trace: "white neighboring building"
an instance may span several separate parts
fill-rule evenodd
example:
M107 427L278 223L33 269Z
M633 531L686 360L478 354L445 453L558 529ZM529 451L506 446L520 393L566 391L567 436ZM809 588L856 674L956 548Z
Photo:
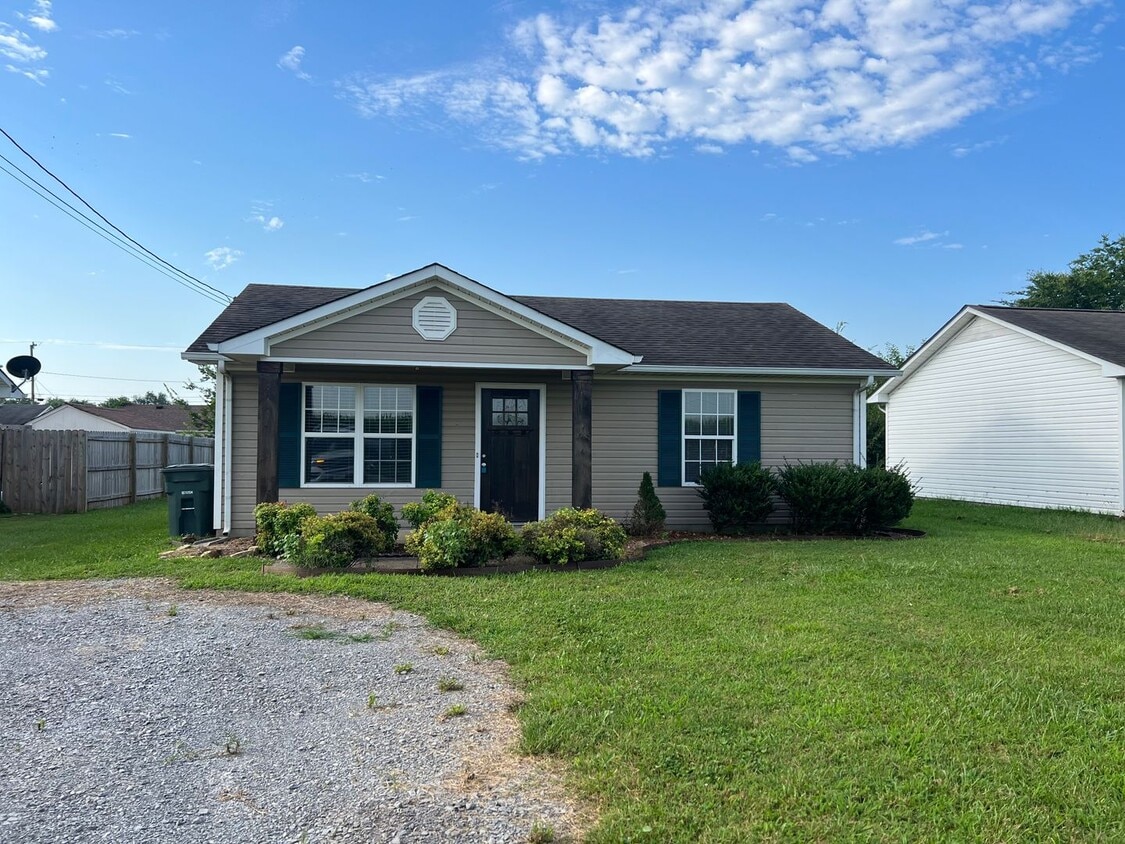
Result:
M886 382L868 401L886 405L886 465L904 464L924 497L1046 508L1070 508L1125 515L1125 311L1102 311L966 306L904 363L902 375Z
M0 400L23 400L28 397L3 370L0 370Z
M193 428L191 411L200 409L176 404L162 405L132 404L116 408L82 405L63 404L47 411L27 424L31 427L40 430L76 430L126 432L133 431L182 433Z

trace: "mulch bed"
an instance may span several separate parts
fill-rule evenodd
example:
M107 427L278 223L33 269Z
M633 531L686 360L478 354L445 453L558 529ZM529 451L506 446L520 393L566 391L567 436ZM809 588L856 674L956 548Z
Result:
M670 532L659 538L633 538L628 541L623 559L586 561L562 565L540 563L524 555L517 555L503 563L474 567L441 570L428 573L437 576L461 577L519 573L529 571L569 571L606 569L628 562L643 559L650 550L686 542L746 542L883 539L888 540L914 539L926 536L924 531L901 528L893 528L863 536L841 535L803 535L778 532L767 532L735 537L696 532ZM194 557L260 557L263 561L261 573L308 577L330 574L423 574L416 559L399 546L390 554L359 561L344 569L304 568L260 555L252 537L219 537L183 545L173 551L163 552L161 558Z

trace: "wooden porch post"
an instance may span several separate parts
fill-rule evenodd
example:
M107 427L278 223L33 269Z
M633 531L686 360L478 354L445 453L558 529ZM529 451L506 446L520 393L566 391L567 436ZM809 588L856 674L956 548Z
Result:
M257 452L257 503L277 502L279 493L278 462L278 433L281 363L259 361L257 365L258 379Z
M588 371L571 371L572 391L572 507L584 509L592 507L592 466L591 443L592 405L592 373Z

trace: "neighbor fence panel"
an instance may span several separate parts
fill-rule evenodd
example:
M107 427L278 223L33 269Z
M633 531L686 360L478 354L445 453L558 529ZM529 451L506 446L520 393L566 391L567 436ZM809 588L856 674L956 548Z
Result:
M28 428L0 428L0 498L16 513L61 513L113 507L164 495L161 468L179 463L212 463L214 453L214 439L175 434L133 432L39 431Z

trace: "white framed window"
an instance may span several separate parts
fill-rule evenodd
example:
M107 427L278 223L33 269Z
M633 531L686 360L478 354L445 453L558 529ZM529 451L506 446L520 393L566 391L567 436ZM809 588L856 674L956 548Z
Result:
M414 487L416 408L415 387L402 385L304 384L302 415L302 486L353 486Z
M683 486L696 486L702 469L722 463L734 463L736 459L737 401L737 390L704 390L684 389L682 395L682 430Z

